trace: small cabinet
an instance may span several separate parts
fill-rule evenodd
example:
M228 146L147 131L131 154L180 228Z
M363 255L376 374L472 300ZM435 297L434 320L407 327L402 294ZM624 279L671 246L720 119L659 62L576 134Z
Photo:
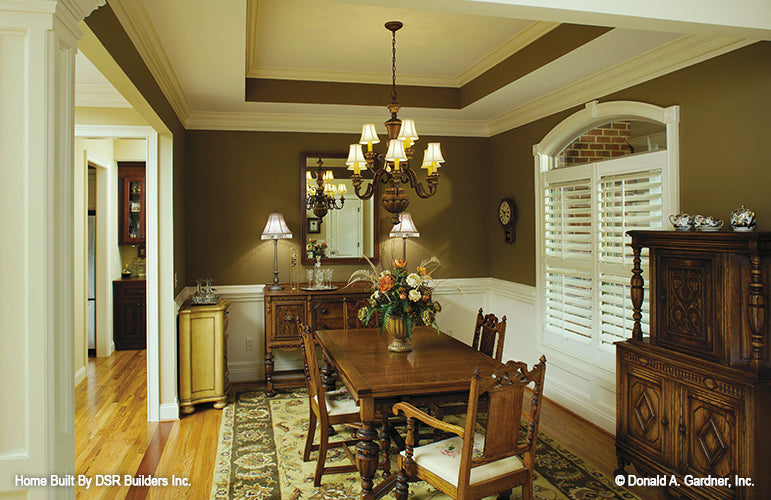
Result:
M145 239L145 206L145 162L118 162L119 188L119 245L129 245L144 243Z
M301 341L296 322L298 318L315 330L356 328L360 327L356 312L371 294L369 283L354 283L349 286L345 283L334 283L339 289L330 291L310 291L285 289L276 291L265 290L265 372L268 396L273 396L274 355L272 350L300 350Z
M226 405L226 398L229 385L229 373L227 365L228 313L230 302L221 297L216 305L194 305L188 300L179 311L178 317L179 394L181 413L188 414L194 412L194 404L214 401L214 408L221 409Z
M146 279L127 278L113 281L113 341L117 350L146 349Z

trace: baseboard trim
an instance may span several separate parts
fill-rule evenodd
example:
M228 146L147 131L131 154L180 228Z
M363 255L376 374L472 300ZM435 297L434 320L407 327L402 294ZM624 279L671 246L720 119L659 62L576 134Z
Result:
M164 421L179 420L179 407L177 403L166 403L160 405L159 416L160 421Z
M232 382L243 382L264 381L264 377L261 377L256 362L233 362L228 363L229 379Z
M75 372L74 377L74 386L78 386L86 377L86 367L81 367Z
M552 383L551 385L545 384L544 391L544 396L560 406L573 413L579 415L578 409L580 412L581 418L591 423L595 426L614 436L616 427L615 414L610 416L602 412L567 393L562 391L559 384Z

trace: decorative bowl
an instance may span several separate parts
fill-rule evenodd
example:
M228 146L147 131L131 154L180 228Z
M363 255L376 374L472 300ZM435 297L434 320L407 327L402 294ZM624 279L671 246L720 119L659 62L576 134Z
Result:
M746 232L754 230L756 223L756 215L754 211L747 209L742 204L740 208L735 210L731 213L730 220L731 225L734 231Z
M689 214L685 213L681 213L676 215L670 215L669 218L670 221L676 230L681 231L686 231L691 229L693 224L693 218Z
M721 229L723 225L723 221L710 216L695 215L693 220L695 228L700 231L717 231Z

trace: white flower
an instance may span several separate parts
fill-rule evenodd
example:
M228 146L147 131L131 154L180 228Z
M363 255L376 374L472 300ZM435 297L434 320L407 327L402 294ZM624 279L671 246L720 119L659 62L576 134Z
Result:
M415 273L411 273L407 276L406 281L408 285L414 288L417 288L421 282L421 277Z
M420 300L422 296L420 292L414 289L409 291L408 296L408 297L411 301L416 302Z
M435 281L430 277L429 276L425 276L422 280L422 285L426 287L431 288L433 289L436 285Z

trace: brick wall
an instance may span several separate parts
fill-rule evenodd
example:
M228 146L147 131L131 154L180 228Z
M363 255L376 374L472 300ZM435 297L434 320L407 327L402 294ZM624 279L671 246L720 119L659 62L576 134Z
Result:
M628 143L630 136L630 121L621 121L604 125L587 132L565 148L558 158L559 167L598 161L630 154L633 153Z

